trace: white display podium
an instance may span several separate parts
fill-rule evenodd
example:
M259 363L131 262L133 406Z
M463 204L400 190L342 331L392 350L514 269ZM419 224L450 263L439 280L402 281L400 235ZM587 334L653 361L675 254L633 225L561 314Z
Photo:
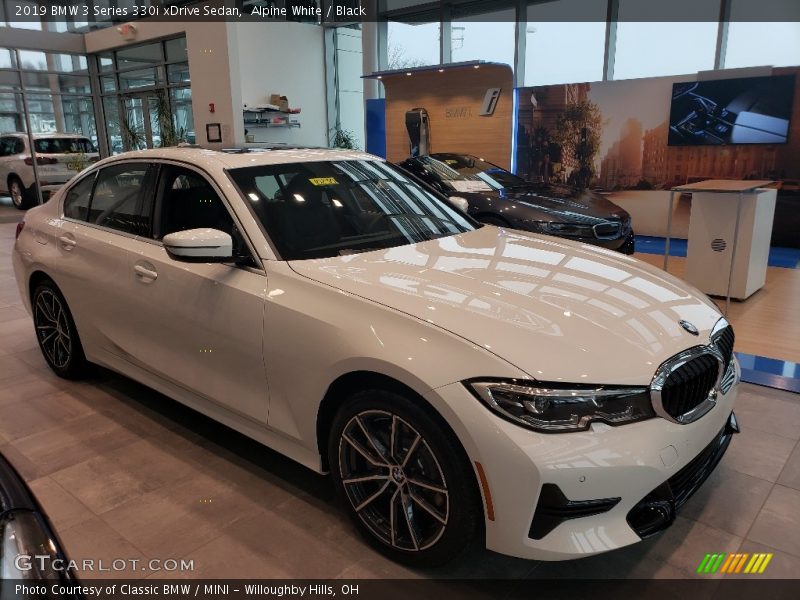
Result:
M771 181L708 180L675 188L672 191L692 194L685 279L700 290L710 295L726 297L728 305L731 297L743 301L765 285L768 260L777 193L775 189L764 189Z

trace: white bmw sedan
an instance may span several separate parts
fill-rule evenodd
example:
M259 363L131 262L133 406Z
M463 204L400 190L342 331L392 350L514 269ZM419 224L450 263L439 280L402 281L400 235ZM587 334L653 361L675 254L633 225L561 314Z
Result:
M385 162L364 153L306 149L223 152L188 148L144 151L108 158L85 170L44 205L29 210L19 227L12 262L46 362L61 377L79 377L88 361L113 369L212 417L319 472L329 471L354 522L374 546L400 561L429 565L447 561L476 538L493 550L518 557L555 560L580 557L629 545L670 525L679 509L716 466L737 428L732 411L739 376L731 328L705 295L659 270L618 253L560 239L477 224Z

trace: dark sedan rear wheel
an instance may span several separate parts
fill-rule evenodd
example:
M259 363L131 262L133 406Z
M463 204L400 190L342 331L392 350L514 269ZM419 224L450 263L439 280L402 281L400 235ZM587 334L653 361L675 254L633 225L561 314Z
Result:
M59 376L68 379L76 379L82 375L86 366L86 360L73 318L63 296L52 281L46 280L37 286L32 297L32 309L37 341L44 357L51 369Z
M428 413L406 397L382 390L370 390L355 394L345 403L334 420L328 455L337 489L357 526L371 544L392 559L409 564L433 566L451 560L475 539L482 513L474 485L474 476L457 443Z

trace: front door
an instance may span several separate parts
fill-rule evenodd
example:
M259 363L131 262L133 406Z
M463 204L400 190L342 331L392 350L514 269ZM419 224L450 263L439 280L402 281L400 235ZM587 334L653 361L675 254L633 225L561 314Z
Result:
M234 220L216 188L201 173L184 166L162 164L157 185L153 240L140 245L129 266L134 280L136 309L130 315L137 338L135 344L136 360L160 376L224 407L261 423L266 423L268 414L268 391L262 349L266 286L266 274L255 261L249 264L180 262L169 257L159 240L168 233L195 228L212 228L234 233Z
M121 126L123 146L125 151L160 147L162 143L162 120L171 118L168 105L164 106L165 98L162 93L151 92L121 95Z

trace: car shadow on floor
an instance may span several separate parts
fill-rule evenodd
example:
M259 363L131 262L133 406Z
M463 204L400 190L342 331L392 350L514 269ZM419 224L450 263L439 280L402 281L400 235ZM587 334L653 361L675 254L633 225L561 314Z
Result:
M208 452L225 465L214 474L224 478L235 472L245 473L238 478L240 492L245 494L259 481L265 481L295 495L302 495L303 501L339 520L344 531L355 538L359 535L340 506L332 484L327 476L319 475L255 441L208 417L132 380L100 367L94 367L85 389L96 388L113 397L120 405L108 408L109 414L120 414L120 407L126 407L125 415L120 418L120 425L136 422L135 426L144 429L159 426ZM665 537L658 537L630 547L593 557L563 562L540 562L507 557L487 550L476 543L450 564L437 568L408 568L408 576L441 579L455 578L466 579L573 579L578 578L599 579L616 578L683 577L689 573L666 564L664 559L681 543L691 527L691 521L679 519ZM376 562L384 561L375 551L364 545L365 554L374 553ZM252 500L257 501L260 492L256 490Z

